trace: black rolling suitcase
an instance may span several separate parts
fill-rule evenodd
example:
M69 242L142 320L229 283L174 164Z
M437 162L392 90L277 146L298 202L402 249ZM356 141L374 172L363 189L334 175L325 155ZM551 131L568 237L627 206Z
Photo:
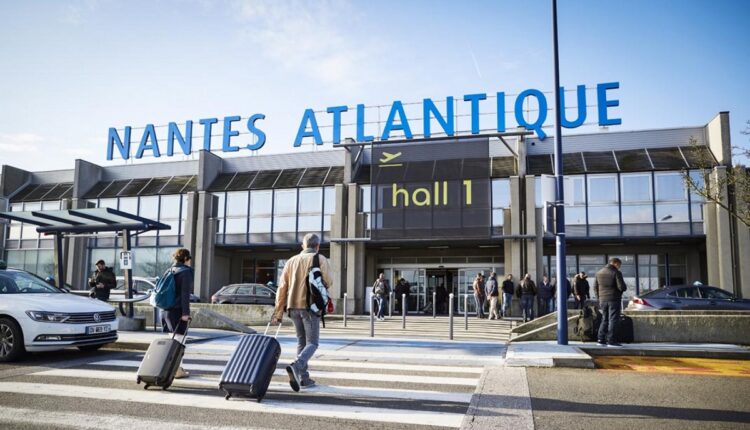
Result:
M150 345L139 367L137 374L137 383L145 382L144 389L148 389L151 386L157 386L165 390L170 387L174 379L176 372L179 367L183 357L185 349L185 343L175 340L175 332L171 338L154 340ZM187 328L189 328L189 320L183 340L187 340Z
M270 326L270 322L264 334L254 334L242 336L236 349L228 361L220 379L219 388L226 393L226 399L235 396L245 396L253 398L260 402L265 395L280 357L281 351L280 345L276 338L282 324L277 327L276 336L272 337L266 335Z
M633 319L625 315L621 315L619 320L616 326L615 335L616 341L623 343L634 343L634 336Z

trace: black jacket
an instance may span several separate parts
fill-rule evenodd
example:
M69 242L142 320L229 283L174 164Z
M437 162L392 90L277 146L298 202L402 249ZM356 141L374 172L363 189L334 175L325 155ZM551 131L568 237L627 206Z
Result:
M502 291L503 293L512 294L514 293L514 286L513 281L509 280L505 280L502 284Z
M176 263L173 267L175 271L175 281L176 297L177 299L175 305L172 309L181 308L181 313L183 316L190 315L190 295L194 287L194 274L193 269L180 263Z
M111 289L116 288L116 278L112 268L106 267L101 271L95 271L89 281L89 285L92 290L93 298L104 301L109 300L110 292ZM97 288L96 285L100 283L103 284L104 288Z
M523 280L516 288L516 296L520 298L524 296L532 296L532 297L536 295L536 287L533 281L529 280Z
M621 300L623 292L627 289L621 271L609 264L596 273L594 284L594 289L599 301L606 301Z
M538 285L538 299L549 299L555 297L555 287L549 282L545 283L541 281Z
M576 279L574 287L574 294L578 296L583 296L583 298L590 298L590 287L589 282L585 279L580 277Z

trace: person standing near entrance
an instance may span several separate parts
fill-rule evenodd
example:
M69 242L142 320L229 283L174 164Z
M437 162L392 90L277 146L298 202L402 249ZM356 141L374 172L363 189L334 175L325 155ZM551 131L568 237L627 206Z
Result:
M594 289L595 293L599 300L600 310L602 314L602 320L599 328L598 337L598 343L601 347L605 345L614 347L621 346L615 336L617 323L620 319L620 315L622 306L622 294L626 291L627 287L620 271L621 261L619 258L611 258L606 266L597 272L595 276Z
M377 319L381 321L385 320L384 314L386 309L388 305L388 297L390 293L390 288L387 281L384 276L384 273L380 273L378 277L373 285L372 290L372 294L375 298L378 304L378 308Z
M499 319L498 310L498 304L499 288L498 283L496 277L497 276L496 272L492 272L489 278L485 284L485 289L486 295L489 301L489 315L490 320Z
M286 367L291 388L296 391L314 386L316 382L309 378L308 363L319 346L320 322L320 314L309 309L308 304L308 277L314 262L314 258L317 254L324 285L329 289L332 285L332 276L329 262L327 258L319 254L320 240L316 234L309 233L303 237L302 252L296 255L287 261L280 277L274 313L272 319L272 324L281 324L284 312L287 311L294 325L297 339L297 359Z
M542 281L538 285L538 294L537 298L538 304L538 313L540 317L554 311L555 290L547 275L544 275Z
M485 300L484 282L482 273L480 271L476 277L473 284L474 296L476 304L477 312L477 317L481 319L486 318L486 316L483 309Z
M520 284L516 287L516 295L521 301L521 305L523 312L523 321L526 322L534 319L533 310L534 298L536 294L536 287L529 274L527 273Z
M90 291L90 297L103 301L108 301L109 299L111 289L116 288L116 278L112 268L106 266L104 260L98 260L96 263L97 270L93 273L89 281Z
M398 280L394 289L396 305L396 312L401 314L403 307L403 303L402 296L406 293L405 288L405 281L403 277Z
M512 303L512 299L514 292L513 274L507 274L502 284L502 313L501 318L508 318L511 314Z
M585 272L582 271L576 275L575 280L573 287L574 291L575 305L576 309L581 309L585 306L585 301L590 298L590 286L587 280L587 276Z

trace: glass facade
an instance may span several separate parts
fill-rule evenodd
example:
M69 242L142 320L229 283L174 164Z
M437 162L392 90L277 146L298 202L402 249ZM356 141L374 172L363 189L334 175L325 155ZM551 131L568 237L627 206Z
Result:
M41 277L54 276L54 240L50 237L40 235L36 230L37 226L11 221L8 226L7 235L5 243L6 254L4 257L10 267L26 270ZM15 212L39 210L61 210L61 200L51 201L16 203L10 204L10 211Z
M330 231L330 216L335 213L335 187L314 187L312 188L295 188L268 190L225 192L214 193L219 199L217 238L217 244L298 244L307 233L317 233L324 242Z

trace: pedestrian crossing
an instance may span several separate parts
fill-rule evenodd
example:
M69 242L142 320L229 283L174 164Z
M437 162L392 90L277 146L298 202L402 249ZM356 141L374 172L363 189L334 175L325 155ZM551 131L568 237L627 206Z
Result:
M32 420L34 416L21 414L17 409L29 406L8 404L3 400L8 396L35 398L43 396L76 404L128 404L133 429L159 418L166 428L183 421L171 421L150 412L154 407L186 409L197 416L188 423L194 425L205 419L206 427L231 428L367 428L384 423L386 428L459 428L485 366L502 364L503 347L491 342L442 342L419 340L324 339L309 366L310 375L318 385L296 394L290 389L284 366L295 358L296 342L291 336L279 336L282 355L265 399L259 403L252 399L233 398L227 401L218 389L219 377L237 342L238 337L188 345L182 366L192 374L189 378L176 380L167 392L153 388L146 390L135 383L135 374L143 356L143 352L130 352L69 367L39 369L32 373L0 381L0 428L6 415L16 420ZM57 419L61 427L82 410L73 409L44 415L44 424L54 426ZM92 422L114 418L98 416Z

